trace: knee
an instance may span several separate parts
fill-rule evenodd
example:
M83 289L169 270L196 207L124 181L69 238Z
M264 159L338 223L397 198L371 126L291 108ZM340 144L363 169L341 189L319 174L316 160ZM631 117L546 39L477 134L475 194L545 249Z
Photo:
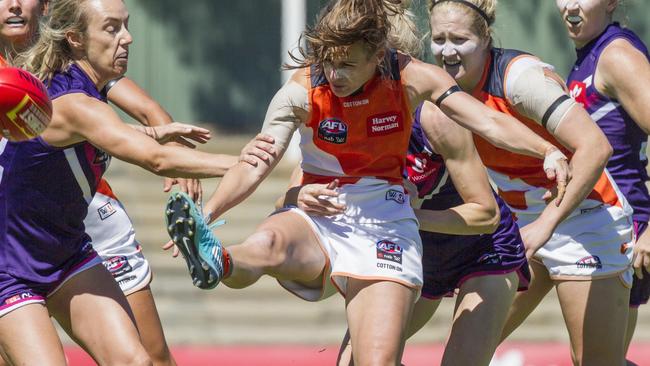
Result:
M106 364L110 365L119 366L125 365L134 366L153 366L152 361L146 351L142 347L138 350L130 353L125 352L122 355L111 360Z
M282 242L279 234L275 231L271 229L264 229L257 232L247 239L246 244L254 248L262 262L262 267L267 270L271 270L281 265L285 262L287 257L286 246Z
M172 359L171 353L169 349L165 343L162 344L153 348L149 347L147 350L148 353L153 365L169 365L173 364Z

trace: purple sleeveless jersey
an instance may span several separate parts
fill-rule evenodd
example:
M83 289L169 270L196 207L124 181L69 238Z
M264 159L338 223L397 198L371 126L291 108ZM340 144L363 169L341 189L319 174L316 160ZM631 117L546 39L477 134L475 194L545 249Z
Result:
M607 165L607 169L634 210L633 219L639 222L647 222L650 218L650 198L645 183L648 179L646 168L647 163L646 150L647 135L626 112L618 101L602 94L595 88L594 81L597 63L601 54L607 45L617 39L625 39L650 59L647 49L643 43L632 31L621 28L617 22L608 26L604 32L595 39L577 51L577 59L567 80L572 97L582 104L607 137L613 149L613 154Z
M48 288L62 280L82 259L93 255L93 250L83 224L88 205L94 194L98 183L110 160L108 155L86 142L60 148L51 146L39 137L25 142L10 142L4 139L0 143L0 234L1 243L0 256L0 292L5 293L13 286L7 278L15 278L37 290L47 293ZM105 102L106 97L96 90L95 85L77 65L73 64L66 72L55 74L48 88L48 92L52 100L71 93L82 93Z
M530 278L523 243L511 212L503 200L493 192L500 210L500 224L494 233L479 235L452 235L420 231L423 244L423 264L424 280L422 296L428 298L438 298L451 295L466 279L487 274L500 274L517 271L520 277L519 290L526 290ZM405 176L417 189L418 198L422 199L420 207L415 208L434 210L443 210L464 203L449 177L442 157L434 152L422 130L420 120L421 105L416 111L408 151Z

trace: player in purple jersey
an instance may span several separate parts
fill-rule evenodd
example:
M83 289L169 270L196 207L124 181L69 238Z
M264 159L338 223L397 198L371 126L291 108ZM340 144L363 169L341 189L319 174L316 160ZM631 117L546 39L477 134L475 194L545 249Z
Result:
M52 122L40 138L21 143L2 142L0 158L3 174L0 184L0 204L3 208L2 229L3 252L0 276L0 343L4 357L12 364L64 364L65 360L60 342L49 319L48 312L101 364L151 364L140 342L128 304L116 283L100 262L84 229L83 220L90 202L109 160L108 153L160 174L200 177L220 175L238 159L233 157L207 154L181 148L162 146L125 125L105 102L104 85L125 73L131 37L126 27L128 14L122 0L70 1L52 2L49 16L34 47L18 57L17 63L45 78L54 107ZM205 130L179 124L172 124L164 127L142 130L162 140L182 133L201 141L209 136Z
M620 1L590 0L555 0L572 41L576 45L577 59L567 79L572 97L582 104L606 135L613 148L613 154L607 165L608 170L635 211L633 215L637 237L634 250L635 256L634 262L635 276L630 296L630 312L626 337L626 349L634 333L639 305L647 303L650 293L650 234L646 230L650 216L650 197L646 185L648 178L646 171L647 159L646 150L648 133L650 129L650 91L647 87L650 82L650 66L648 49L635 33L611 20Z
M84 224L93 242L93 247L103 259L105 265L114 276L126 296L135 318L142 341L154 365L174 365L175 363L166 341L149 284L152 278L151 269L134 234L133 226L123 206L112 194L108 196L103 192L95 194ZM37 25L49 4L49 0L15 0L13 1L0 1L0 58L7 54L11 59L19 52L28 48L38 36ZM155 126L172 123L171 116L143 90L130 79L123 77L112 81L106 87L108 100L146 126ZM165 178L164 191L169 191L174 184L178 183L179 187L193 198L200 201L201 189L199 179ZM102 210L107 204L113 208L110 218L102 216ZM188 143L184 140L167 142L169 144ZM110 192L107 184L103 183L102 187ZM123 263L116 270L116 263ZM251 153L256 153L254 148Z

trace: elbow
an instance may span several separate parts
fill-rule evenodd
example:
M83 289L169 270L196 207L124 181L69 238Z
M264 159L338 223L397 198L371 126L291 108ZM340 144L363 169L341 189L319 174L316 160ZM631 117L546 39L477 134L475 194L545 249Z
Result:
M599 162L602 169L606 166L613 153L613 149L611 145L607 139L604 134L600 133L597 139L593 139L592 146L590 146L590 151L589 156L593 158L595 161Z
M613 153L613 148L609 142L605 139L604 140L602 146L603 161L608 162L611 157Z
M150 154L149 158L145 161L144 168L153 173L160 176L170 176L172 173L172 168L168 163L169 159L166 158L163 149L156 149L158 150Z
M133 117L137 120L142 124L146 126L158 126L173 122L171 116L164 110L160 104L153 100L148 100L142 104L138 110L132 110Z
M501 218L499 208L495 206L489 210L487 210L486 215L486 220L483 226L483 230L482 234L491 234L495 232L499 226Z

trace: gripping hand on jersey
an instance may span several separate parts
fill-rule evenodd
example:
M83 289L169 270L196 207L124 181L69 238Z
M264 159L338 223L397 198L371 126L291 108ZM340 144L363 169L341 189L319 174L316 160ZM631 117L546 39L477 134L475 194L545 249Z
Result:
M310 216L330 216L345 213L346 205L335 201L339 194L336 190L339 185L339 180L337 179L327 184L309 184L291 188L290 191L295 191L287 193L287 197L295 195L295 202L285 202L289 204L294 204L300 209Z
M548 202L554 198L556 206L559 206L563 198L566 191L566 187L571 178L571 172L567 157L558 149L553 146L547 150L544 161L543 167L548 179L556 182L556 187L553 189L548 191L544 194L543 199Z
M526 257L529 261L540 248L544 246L552 236L554 230L553 226L546 223L540 218L520 228L520 233L526 252Z

